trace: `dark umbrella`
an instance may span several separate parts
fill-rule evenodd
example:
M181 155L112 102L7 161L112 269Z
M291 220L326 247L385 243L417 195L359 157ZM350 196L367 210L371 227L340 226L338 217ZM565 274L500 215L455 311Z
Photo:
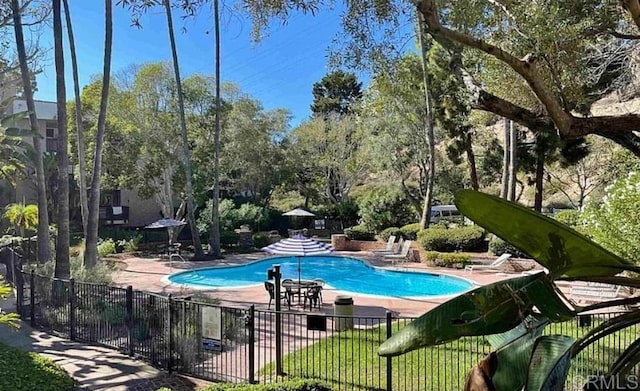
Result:
M266 247L263 247L262 250L276 255L283 255L298 256L298 281L300 284L301 276L301 257L306 256L327 254L335 250L331 245L330 245L307 238L301 235L297 235L292 238L283 239Z
M155 229L168 228L169 244L170 246L172 243L171 232L170 234L169 229L180 226L186 225L186 222L181 221L169 218L163 218L146 226L145 229Z

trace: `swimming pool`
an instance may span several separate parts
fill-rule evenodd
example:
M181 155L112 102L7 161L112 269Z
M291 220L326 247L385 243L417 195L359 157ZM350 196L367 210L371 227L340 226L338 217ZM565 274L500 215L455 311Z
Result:
M389 270L373 267L359 259L341 256L311 256L301 258L301 279L324 279L329 286L338 290L364 294L398 297L417 297L451 295L463 292L472 288L472 283L464 279L440 274ZM240 266L218 267L190 270L169 276L169 281L178 284L196 287L240 287L261 284L266 280L267 271L275 264L280 264L283 278L298 279L298 257L272 257L263 260Z

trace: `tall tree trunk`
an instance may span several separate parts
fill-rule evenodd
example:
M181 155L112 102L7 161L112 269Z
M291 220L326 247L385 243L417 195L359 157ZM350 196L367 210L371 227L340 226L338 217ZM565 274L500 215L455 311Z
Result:
M511 160L511 145L509 119L504 118L503 122L504 128L504 145L503 162L502 181L502 185L500 197L505 199L509 198L508 197L510 186L510 176L509 176Z
M195 206L193 197L192 174L192 166L191 153L187 133L187 127L185 113L183 92L176 45L173 26L171 6L169 0L163 1L165 7L171 47L174 75L176 83L181 135L183 143L183 147L185 164L186 190L187 213L194 249L194 259L203 259L204 255L195 219Z
M467 158L470 178L471 186L473 190L478 191L479 189L479 184L475 156L473 149L471 134L467 133L463 136L465 140L465 150Z
M65 78L63 40L61 9L61 0L53 0L53 17L54 49L56 76L57 122L58 127L57 146L57 174L58 190L56 194L57 202L57 233L56 244L55 277L66 279L70 277L69 247L70 240L69 225L69 177L68 170L69 166L68 145Z
M542 212L543 193L544 171L544 163L545 157L543 151L538 151L536 158L535 196L534 203L534 210L538 212Z
M418 24L418 38L421 51L421 60L423 75L423 81L425 98L424 129L426 140L428 144L429 158L426 186L420 225L420 229L425 229L429 226L430 220L432 198L435 169L435 149L434 120L431 105L430 87L427 70L427 54L428 48L424 39L425 34L424 27L424 22L422 14L418 12L418 16L417 20Z
M219 212L219 197L220 193L219 178L220 142L220 126L221 104L220 81L220 39L219 16L219 5L218 0L213 0L214 12L215 38L215 80L216 98L215 117L214 140L214 178L212 202L212 221L209 239L209 254L216 258L220 257L220 235Z
M96 265L98 258L97 249L99 214L100 184L100 180L102 165L102 154L106 124L107 109L110 83L112 40L112 0L105 0L105 41L103 67L101 99L98 118L94 161L92 178L88 204L88 221L86 243L84 255L84 264L88 267L92 267Z
M516 200L516 193L517 173L518 169L517 164L517 145L518 139L517 130L514 125L513 121L509 121L510 144L509 145L510 152L509 171L509 181L508 196L508 200L515 202Z
M40 136L34 136L33 141L35 154L34 159L34 163L36 174L36 179L38 214L37 239L38 246L37 257L39 262L43 263L48 261L50 257L49 236L49 225L47 199L43 155L43 150ZM36 113L31 82L31 76L28 65L23 32L21 14L21 10L19 0L11 0L11 5L16 43L24 95L27 107L31 129L35 135L40 135L39 125Z
M88 209L86 163L82 109L76 52L76 51L68 0L63 0L68 37L72 68L74 93L75 99L75 109L76 131L77 147L79 170L79 194L81 209L81 214L83 230L83 235L86 239L87 233Z

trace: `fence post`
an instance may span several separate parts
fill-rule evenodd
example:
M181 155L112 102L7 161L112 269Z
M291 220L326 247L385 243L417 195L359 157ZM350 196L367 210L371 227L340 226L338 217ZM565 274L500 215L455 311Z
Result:
M281 300L280 296L281 280L280 265L273 265L274 268L275 292L275 336L276 350L275 354L276 358L276 375L279 376L283 374L282 365L282 343L281 320Z
M130 284L126 289L126 324L127 330L128 348L128 352L129 356L133 356L134 354L132 333L133 327L133 288Z
M392 358L387 356L386 361L386 391L392 391ZM393 316L391 311L386 311L386 328L387 340L392 336L392 324Z
M249 309L249 316L247 324L248 330L248 345L249 343L248 359L249 383L251 384L255 383L255 305L251 305Z
M170 375L172 372L172 358L173 356L172 351L173 344L172 321L172 312L173 308L172 303L173 303L172 296L171 292L168 296L168 309L167 314L168 334L169 332L168 339L168 350L167 369Z
M75 282L74 278L69 278L69 312L70 334L70 340L75 341L76 339L76 307L75 286Z
M30 275L30 323L31 327L35 327L36 325L35 314L35 272L32 268Z
M16 282L16 308L19 315L21 319L24 319L23 307L24 303L24 280L23 270L15 271L14 270L14 274Z

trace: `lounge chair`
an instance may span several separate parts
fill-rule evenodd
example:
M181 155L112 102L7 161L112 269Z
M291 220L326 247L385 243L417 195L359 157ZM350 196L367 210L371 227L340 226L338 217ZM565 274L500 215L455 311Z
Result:
M265 281L264 284L270 298L269 299L268 309L270 309L270 306L272 302L275 298L275 286L273 282L269 281ZM282 299L286 300L289 309L291 309L291 303L289 294L285 291L286 292L280 292L280 297L281 301Z
M385 254L384 259L391 259L393 265L396 261L404 263L407 259L407 258L412 242L411 240L408 240L403 243L400 253L396 254L386 255Z
M577 301L599 301L607 299L614 299L618 297L622 287L608 284L592 283L586 285L572 285L570 289L570 294L571 298Z
M488 265L467 265L464 269L472 273L475 270L486 270L495 271L499 269L512 255L507 253L505 253L500 256L492 263Z
M393 248L395 241L396 237L395 235L391 235L388 239L387 243L384 249L376 250L372 250L373 253L383 253L392 254L393 252Z

